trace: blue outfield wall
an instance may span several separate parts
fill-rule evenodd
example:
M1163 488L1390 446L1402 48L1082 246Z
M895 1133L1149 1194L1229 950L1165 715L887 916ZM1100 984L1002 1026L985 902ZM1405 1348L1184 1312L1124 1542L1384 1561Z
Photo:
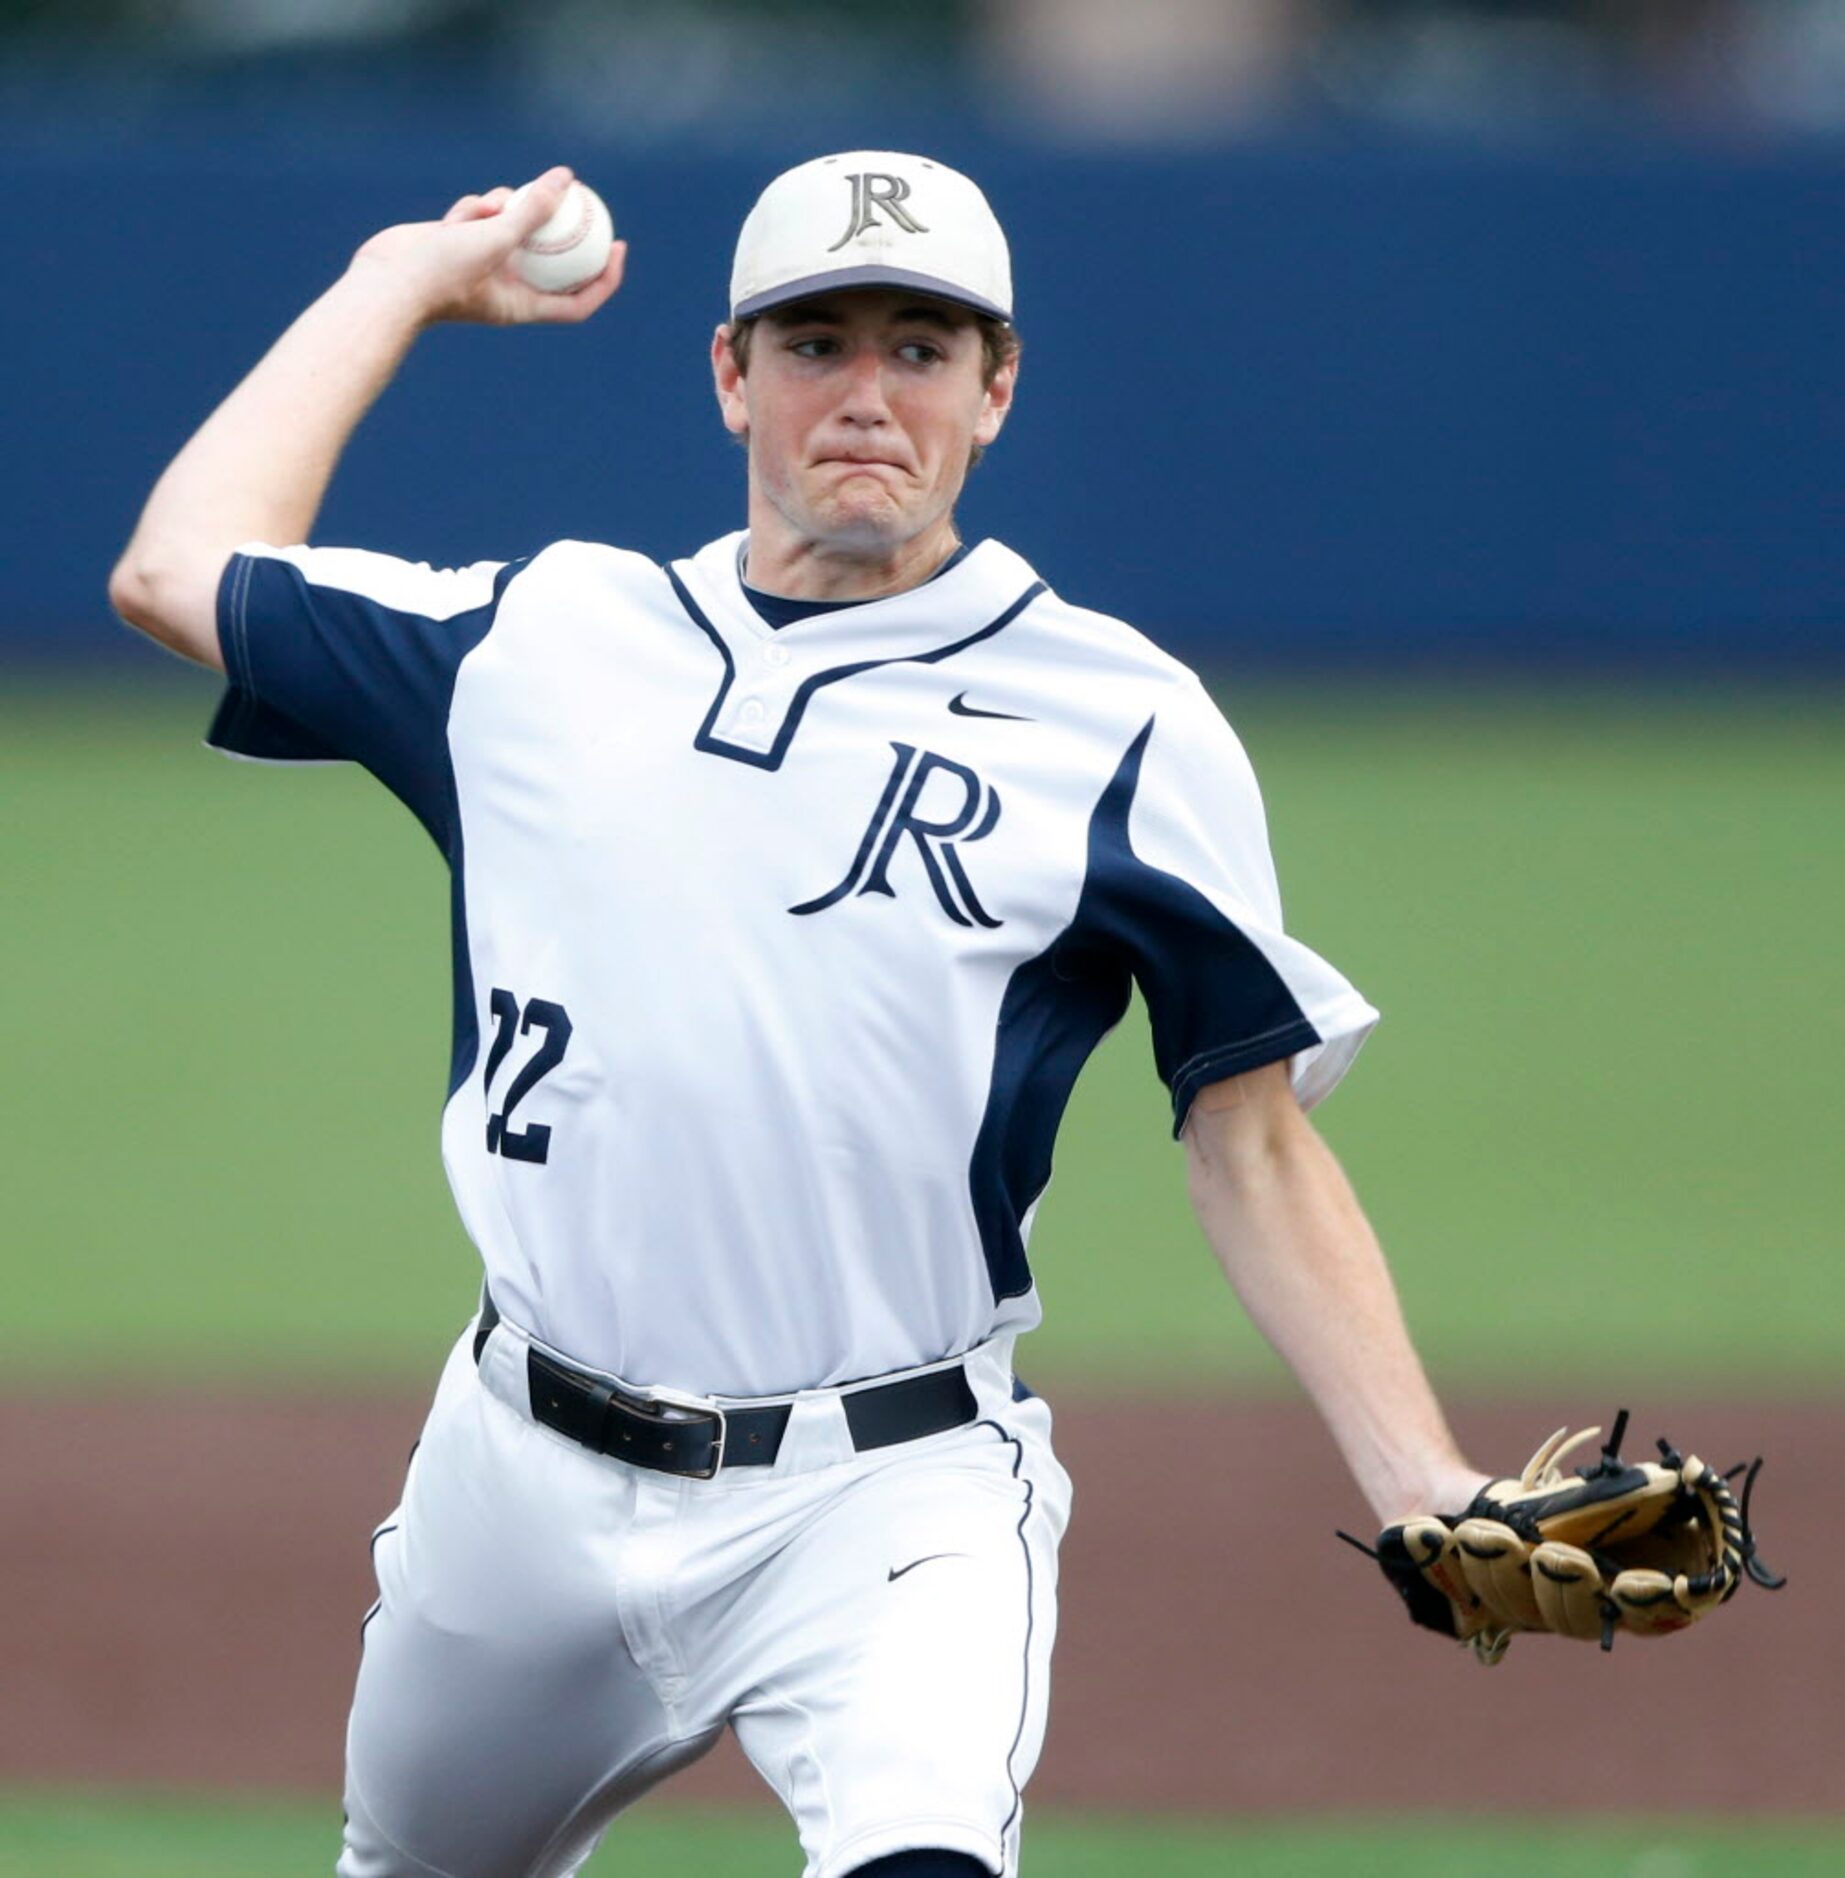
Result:
M1192 658L1327 665L1555 663L1647 669L1845 666L1840 552L1845 508L1845 152L1740 155L1615 145L1517 154L1333 141L1150 154L1027 146L952 123L932 135L936 153L977 173L1013 234L1026 362L1016 421L969 491L965 525L1018 545L1069 598L1126 615ZM739 219L768 175L820 147L812 137L687 154L409 122L339 136L249 112L220 122L0 127L13 205L0 314L6 380L0 528L0 651L105 662L128 655L101 588L146 488L188 431L376 225L437 214L454 195L567 159L604 190L633 245L630 285L582 331L439 331L425 340L356 441L331 495L319 535L441 562L516 555L563 534L613 540L668 557L741 522L742 463L714 416L705 355ZM840 124L826 142L878 141L872 125Z

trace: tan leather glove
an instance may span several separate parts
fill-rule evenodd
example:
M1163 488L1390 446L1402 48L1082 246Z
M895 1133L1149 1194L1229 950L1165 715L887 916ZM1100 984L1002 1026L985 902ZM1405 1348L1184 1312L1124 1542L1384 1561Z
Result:
M1382 1530L1373 1549L1343 1532L1339 1535L1376 1560L1417 1624L1458 1639L1483 1663L1497 1663L1517 1631L1548 1632L1612 1646L1616 1631L1651 1637L1686 1628L1731 1598L1745 1575L1771 1590L1785 1583L1759 1561L1747 1513L1761 1459L1721 1475L1697 1458L1683 1458L1662 1438L1659 1462L1625 1463L1618 1452L1629 1416L1622 1410L1596 1464L1565 1474L1564 1458L1602 1433L1595 1427L1568 1437L1561 1428L1537 1451L1518 1478L1493 1481L1461 1512L1411 1516ZM1740 1504L1728 1480L1746 1474Z

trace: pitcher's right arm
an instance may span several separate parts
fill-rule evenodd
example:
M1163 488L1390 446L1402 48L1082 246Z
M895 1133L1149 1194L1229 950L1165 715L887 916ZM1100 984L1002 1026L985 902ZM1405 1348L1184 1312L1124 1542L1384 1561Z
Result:
M305 543L336 464L350 437L424 328L447 320L503 324L582 322L599 309L620 285L626 249L617 241L602 276L572 294L542 294L518 279L510 260L523 238L552 215L572 175L560 166L545 173L518 198L506 187L459 200L440 223L404 224L385 229L359 248L345 274L302 314L176 456L156 484L109 583L110 603L125 621L186 658L223 671L216 617L218 583L234 548L250 540L281 546Z

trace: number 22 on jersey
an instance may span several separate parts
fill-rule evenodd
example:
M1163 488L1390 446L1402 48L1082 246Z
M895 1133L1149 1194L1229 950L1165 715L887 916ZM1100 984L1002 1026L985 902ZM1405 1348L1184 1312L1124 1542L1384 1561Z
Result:
M486 1150L512 1160L542 1164L548 1160L552 1130L548 1124L533 1123L522 1129L510 1125L515 1109L541 1080L563 1060L572 1034L572 1022L562 1005L535 997L522 1007L514 993L496 986L490 993L490 1009L495 1025L495 1036L484 1066L483 1089L490 1106L486 1127ZM543 1042L512 1078L499 1111L491 1110L492 1084L519 1035L529 1035L535 1029L543 1033Z

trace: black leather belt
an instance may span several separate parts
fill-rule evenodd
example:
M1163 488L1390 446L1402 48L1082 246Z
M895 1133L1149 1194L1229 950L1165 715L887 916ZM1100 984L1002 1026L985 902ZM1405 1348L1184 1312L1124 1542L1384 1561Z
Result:
M591 1373L528 1346L527 1370L533 1418L589 1448L644 1468L696 1478L711 1478L724 1467L768 1466L776 1460L793 1405L785 1403L711 1410L629 1394ZM846 1390L839 1397L855 1450L874 1450L965 1425L976 1418L977 1402L962 1365ZM478 1364L488 1336L501 1319L490 1297L485 1295L472 1350Z

